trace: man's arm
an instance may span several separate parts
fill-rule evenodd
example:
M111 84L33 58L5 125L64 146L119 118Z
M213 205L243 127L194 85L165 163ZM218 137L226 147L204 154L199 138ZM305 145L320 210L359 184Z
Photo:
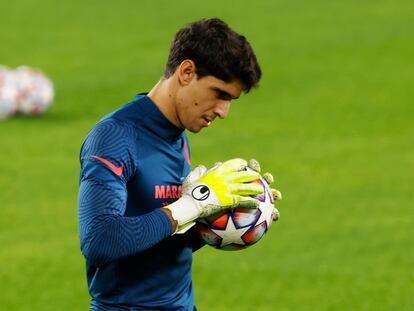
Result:
M113 121L108 120L96 126L89 134L82 147L81 154L81 170L79 194L78 209L80 243L82 252L88 261L94 265L103 265L113 260L141 252L151 247L172 234L173 227L169 217L164 211L158 209L147 214L135 217L124 217L127 197L126 185L130 177L134 175L135 170L134 151L130 148L135 148L133 142L128 141L132 135L133 128L121 127Z
M170 220L166 214L160 210L155 210L150 213L135 217L126 217L119 213L125 203L120 198L120 192L108 189L107 185L88 180L81 183L79 194L79 223L81 247L82 252L88 261L95 265L103 265L113 260L141 252L151 247L172 234L172 228Z
M161 208L161 209L169 218L172 228L172 232L175 232L177 228L178 224L178 221L174 219L173 218L173 217L171 212L172 211L167 208Z

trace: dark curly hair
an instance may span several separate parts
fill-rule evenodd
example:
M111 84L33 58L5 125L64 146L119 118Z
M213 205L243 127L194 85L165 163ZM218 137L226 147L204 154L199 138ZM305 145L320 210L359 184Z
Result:
M189 24L177 32L171 46L167 63L164 75L167 78L172 75L183 60L190 59L196 64L196 72L199 78L210 75L227 82L238 80L242 82L244 91L247 92L253 87L257 87L259 81L261 76L261 70L254 52L251 46L245 37L235 32L223 21L217 18L210 19L202 19Z

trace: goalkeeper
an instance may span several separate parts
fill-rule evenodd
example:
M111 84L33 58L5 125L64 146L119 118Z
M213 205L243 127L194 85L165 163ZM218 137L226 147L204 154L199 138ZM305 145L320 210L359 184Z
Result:
M255 161L236 159L217 164L209 170L200 165L191 172L189 144L184 129L196 133L212 124L215 118L225 118L230 108L230 102L257 85L261 74L254 52L245 38L232 30L220 19L198 20L177 32L171 47L165 71L159 82L148 93L138 94L134 100L102 119L88 134L81 148L80 160L81 164L78 213L81 250L86 259L86 268L88 287L91 298L91 310L195 310L191 271L192 252L204 245L196 236L193 224L196 219L239 206L254 208L258 203L251 196L261 192L262 188L252 182L259 178L259 164ZM274 191L275 196L280 199L280 192Z

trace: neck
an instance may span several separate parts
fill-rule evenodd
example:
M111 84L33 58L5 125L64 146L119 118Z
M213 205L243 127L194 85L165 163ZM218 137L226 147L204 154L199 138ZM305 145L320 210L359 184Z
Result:
M154 87L150 91L147 96L149 97L163 114L170 122L179 128L183 128L183 127L177 115L176 106L176 88L173 77L167 78L162 77Z

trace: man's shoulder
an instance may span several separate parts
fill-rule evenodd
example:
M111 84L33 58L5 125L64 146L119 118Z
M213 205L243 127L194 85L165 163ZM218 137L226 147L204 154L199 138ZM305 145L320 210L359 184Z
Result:
M125 138L125 136L135 136L139 127L141 123L145 118L145 112L141 110L141 105L143 100L143 96L138 96L132 101L131 101L112 112L103 117L91 130L87 136L97 136L95 135L103 136L116 136Z
M148 108L153 108L148 106L148 100L144 94L138 94L135 99L122 106L109 114L102 118L100 122L104 122L110 120L109 122L117 126L122 127L122 126L126 127L130 126L134 127L138 127L140 123L144 120L146 115L149 113Z
M100 121L90 130L82 144L80 152L81 174L82 179L87 179L94 180L98 182L107 182L108 180L117 181L121 180L124 182L135 173L136 152L135 145L136 132L135 128L128 123L115 118L105 118Z
M124 165L131 168L136 152L135 144L137 136L137 132L134 126L130 122L126 122L116 118L109 117L101 120L90 130L82 144L80 152L80 159L82 163L85 160L94 160L86 162L91 164L92 162L96 164L100 161L108 161L112 164L119 166Z
M130 137L136 137L136 129L134 124L125 120L120 119L112 117L108 117L101 120L90 130L86 138L87 139L103 139L108 140L112 139L117 140L124 140Z
M138 94L133 101L131 101L105 116L93 126L87 135L83 143L82 148L90 146L99 146L105 149L105 146L112 145L121 148L136 148L136 144L142 134L148 132L147 125L149 116L156 112L157 108L148 98L145 94Z
M133 146L138 136L138 132L135 123L113 116L108 115L95 124L88 133L85 138L81 149L85 151L90 149L95 150L100 150L108 148L113 149L124 149Z

